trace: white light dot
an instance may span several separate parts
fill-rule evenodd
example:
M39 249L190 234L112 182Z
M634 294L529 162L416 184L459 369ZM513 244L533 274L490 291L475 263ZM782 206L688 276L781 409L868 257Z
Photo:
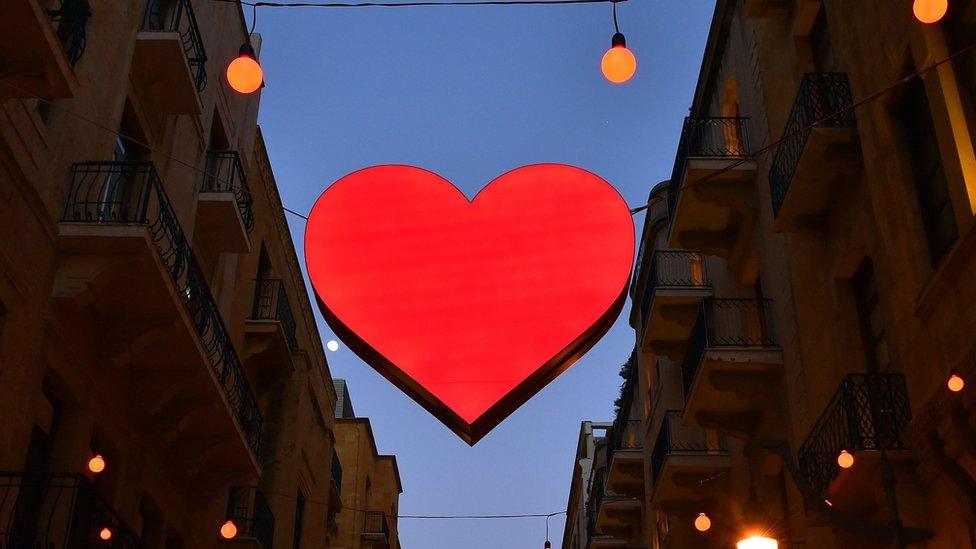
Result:
M328 350L334 352L338 350L339 348L339 343L335 340L329 340L326 345Z

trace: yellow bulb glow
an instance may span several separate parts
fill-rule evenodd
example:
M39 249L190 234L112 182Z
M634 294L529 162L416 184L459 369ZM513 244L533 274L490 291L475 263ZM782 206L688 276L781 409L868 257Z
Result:
M698 517L694 521L695 528L700 532L704 532L708 531L711 527L711 521L709 517L704 513L700 513Z
M603 57L601 64L602 71L607 80L617 84L621 84L630 80L636 72L637 66L636 56L625 46L621 45L617 45L610 48Z
M914 16L921 22L927 24L932 24L938 22L946 15L948 8L948 0L915 0L913 6Z
M846 450L842 450L838 456L837 459L838 466L844 469L848 469L854 466L855 460L854 455Z
M240 55L229 64L227 68L226 74L228 82L232 89L242 94L249 94L258 90L261 86L263 82L263 70L259 63L252 57L245 55Z
M236 537L238 530L236 526L233 521L228 520L220 527L220 534L223 539L232 539Z
M949 378L947 382L948 389L953 392L957 393L962 391L965 387L965 381L962 377L957 374L952 374Z
M113 534L111 528L105 527L100 530L99 535L100 539L107 541L111 539Z
M737 549L778 549L778 542L774 539L759 535L754 535L741 540L736 545Z
M89 471L95 474L98 474L104 471L106 467L105 459L100 454L92 457L88 462L88 467Z

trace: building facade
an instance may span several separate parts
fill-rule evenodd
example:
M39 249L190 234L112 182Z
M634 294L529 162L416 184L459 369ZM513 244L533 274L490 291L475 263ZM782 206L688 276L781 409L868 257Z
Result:
M599 485L598 478L595 472L606 467L604 448L607 442L606 434L612 424L583 421L581 425L577 450L574 463L562 543L563 549L579 549L591 546L591 535L595 518L590 516L589 511L593 506L591 502L595 500L596 494L591 492L592 488Z
M244 96L231 91L222 73L243 42L260 46L259 36L249 36L240 4L208 1L10 0L0 20L0 411L0 546L70 548L94 546L164 548L218 546L313 548L329 546L343 501L333 413L336 395L262 136L256 122L260 94Z
M912 3L875 0L718 0L689 117L685 120L671 178L652 190L632 290L637 365L625 383L615 429L639 410L643 473L640 513L612 516L595 507L600 546L665 548L730 547L752 535L776 540L781 547L976 547L976 445L972 383L974 372L974 290L969 277L976 269L973 245L976 179L974 99L976 64L970 45L976 40L976 3L956 1L940 24L922 25L912 15Z

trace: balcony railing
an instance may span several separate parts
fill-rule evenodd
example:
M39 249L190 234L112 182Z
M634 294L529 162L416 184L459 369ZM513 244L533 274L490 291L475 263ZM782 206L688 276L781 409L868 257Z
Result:
M201 35L190 0L148 0L143 21L143 30L150 31L165 31L179 33L185 55L198 92L203 91L207 84L206 63L207 59Z
M285 287L281 279L255 279L255 292L251 318L255 320L274 320L280 322L281 326L290 349L298 349L295 319L285 291Z
M242 221L247 232L251 232L254 226L253 201L240 158L236 151L223 151L212 150L207 151L201 192L232 193L235 198Z
M685 397L689 394L706 350L714 348L762 348L778 346L774 328L771 300L747 299L716 299L706 299L702 304L682 365L682 371Z
M253 452L259 455L262 424L261 415L217 306L152 162L87 162L72 165L72 180L61 221L106 224L142 224L147 226L160 257L167 269L203 348L206 352L212 369Z
M608 463L612 462L614 454L621 451L639 450L643 447L642 434L642 421L638 420L619 420L615 421L610 433L610 442L607 448L608 456L607 454Z
M380 511L366 511L365 514L362 534L366 536L381 536L385 539L389 540L389 528L386 514Z
M343 472L340 460L336 452L333 450L331 466L331 471L332 481L335 486L337 493L341 494L342 480Z
M140 539L120 518L110 505L100 498L88 478L79 474L57 474L18 472L0 472L0 547L15 549L27 548L62 549L102 546L117 549L134 549L142 547ZM111 536L109 542L102 540L105 535Z
M784 131L785 140L777 150L773 158L769 173L769 180L774 216L778 214L785 199L808 138L813 124L827 117L832 117L818 124L817 127L834 128L856 128L855 114L852 108L853 98L847 75L843 73L808 73L803 78Z
M645 324L649 316L650 308L653 301L655 288L706 288L710 287L703 254L697 251L675 250L656 250L652 258L651 273L641 298L641 310Z
M668 191L668 207L669 217L673 220L679 193L683 184L683 176L688 158L696 157L713 158L735 158L748 156L749 145L746 129L748 118L730 117L689 118L685 119Z
M724 439L716 436L715 440L710 440L703 429L686 427L682 425L682 410L669 410L665 414L651 457L652 481L657 482L666 460L669 456L680 455L720 455L728 452Z
M826 408L798 453L798 465L811 487L823 494L840 471L836 458L844 449L851 452L870 451L906 450L907 446L901 435L911 419L911 410L904 376L900 374L851 374L845 380Z
M251 538L259 541L264 549L273 549L275 518L262 492L255 487L231 487L228 498L227 519L233 521L238 530L238 537Z
M69 63L73 66L80 60L84 53L86 45L87 22L91 15L90 8L85 0L60 0L58 8L47 10L51 21L57 23L57 34Z

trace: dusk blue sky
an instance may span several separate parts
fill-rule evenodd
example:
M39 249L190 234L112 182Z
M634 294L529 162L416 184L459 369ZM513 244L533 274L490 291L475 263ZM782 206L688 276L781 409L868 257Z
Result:
M632 206L642 204L654 183L669 178L682 120L689 110L714 4L714 0L632 0L618 5L619 23L640 63L635 79L623 86L612 85L602 78L598 65L613 32L610 4L544 6L259 10L257 30L264 38L261 60L267 74L260 118L285 207L307 212L326 186L349 172L375 164L402 163L428 168L451 180L470 197L495 177L521 165L543 162L570 163L594 172L614 184ZM367 366L344 346L328 357L333 376L347 379L357 415L370 417L380 452L396 454L403 483L400 513L417 515L547 513L566 508L580 421L610 419L621 380L616 373L633 348L634 335L627 323L629 301L610 333L583 358L472 448ZM544 519L502 520L399 520L400 540L405 548L541 548L545 539ZM301 219L290 217L291 230L301 258L304 227ZM557 515L550 523L552 545L560 545L564 518ZM323 340L335 337L319 316ZM643 214L634 217L636 231L643 221Z

